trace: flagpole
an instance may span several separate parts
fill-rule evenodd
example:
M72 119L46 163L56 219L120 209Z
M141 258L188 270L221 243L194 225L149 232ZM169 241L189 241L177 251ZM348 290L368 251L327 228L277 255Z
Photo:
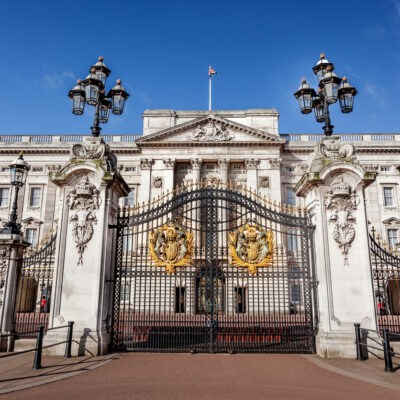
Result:
M212 100L211 96L212 86L211 79L212 77L210 73L209 75L209 111L211 111L212 107Z

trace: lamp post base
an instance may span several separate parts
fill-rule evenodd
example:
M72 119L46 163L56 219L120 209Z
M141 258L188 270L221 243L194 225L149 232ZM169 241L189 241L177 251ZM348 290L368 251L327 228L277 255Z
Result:
M98 126L95 125L91 127L92 135L94 137L98 137L100 136L101 128Z
M330 124L326 124L323 128L324 134L326 136L331 136L333 134L333 130L334 126Z

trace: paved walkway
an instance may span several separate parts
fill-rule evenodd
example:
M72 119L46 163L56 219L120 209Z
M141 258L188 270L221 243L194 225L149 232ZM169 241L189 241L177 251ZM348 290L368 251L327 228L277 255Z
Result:
M66 379L1 396L1 400L36 399L44 400L83 399L87 400L116 399L164 400L173 399L216 399L220 400L251 399L285 399L308 400L313 399L336 400L359 399L365 400L382 398L386 400L400 399L400 371L393 374L382 373L383 361L374 360L361 363L354 360L324 360L312 356L290 355L260 355L157 354L152 353L142 354L121 354L116 358L103 366ZM362 370L364 379L371 375L383 385L392 385L392 389L352 378L341 374L357 374ZM81 358L82 369L86 369L85 363L96 362L93 358ZM2 379L5 366L0 363L0 370ZM57 372L49 367L50 374ZM342 373L336 373L335 368ZM396 385L399 390L393 390Z

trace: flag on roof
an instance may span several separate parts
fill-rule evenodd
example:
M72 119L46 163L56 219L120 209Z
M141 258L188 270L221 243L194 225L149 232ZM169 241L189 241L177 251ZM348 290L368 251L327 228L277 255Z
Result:
M213 70L211 66L209 66L209 76L213 76L214 75L218 73L214 70L214 68Z

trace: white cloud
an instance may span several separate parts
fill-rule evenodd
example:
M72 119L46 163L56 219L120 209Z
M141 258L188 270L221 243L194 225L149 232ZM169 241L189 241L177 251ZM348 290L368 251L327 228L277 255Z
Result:
M64 86L65 79L66 80L70 80L71 82L71 86L74 84L75 76L72 72L66 71L65 71L61 73L47 74L45 75L41 78L39 83L49 89L56 89L61 87Z

